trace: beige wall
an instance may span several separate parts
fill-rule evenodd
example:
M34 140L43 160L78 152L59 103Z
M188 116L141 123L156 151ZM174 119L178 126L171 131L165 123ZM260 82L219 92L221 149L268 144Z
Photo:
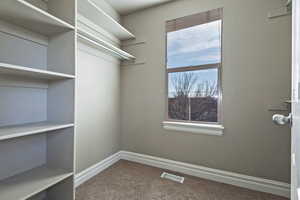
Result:
M268 108L280 105L285 99L289 99L290 93L290 51L291 17L285 17L269 20L267 16L268 11L281 6L282 0L181 0L132 14L123 18L125 26L135 33L138 39L146 40L146 44L127 49L139 58L147 60L145 65L121 67L121 121L122 149L210 167L254 176L289 182L290 144L290 135L288 127L278 127L272 124L271 117L274 112L269 112ZM224 123L225 129L224 136L215 136L197 135L183 132L167 131L163 129L161 123L164 119L164 114L165 107L164 96L166 92L165 83L165 22L164 21L224 6L224 15L223 90Z
M80 43L79 42L78 53L77 79L76 94L76 172L78 173L87 168L99 162L120 150L120 72L119 61L115 58L106 55L98 51Z

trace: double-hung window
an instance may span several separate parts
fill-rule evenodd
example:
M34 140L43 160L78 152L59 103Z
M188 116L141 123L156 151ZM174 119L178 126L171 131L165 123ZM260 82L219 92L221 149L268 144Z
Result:
M167 62L166 66L167 78L167 121L210 124L220 124L222 119L221 106L222 101L221 80L222 56L222 8L213 10L193 15L171 20L166 23L167 39Z

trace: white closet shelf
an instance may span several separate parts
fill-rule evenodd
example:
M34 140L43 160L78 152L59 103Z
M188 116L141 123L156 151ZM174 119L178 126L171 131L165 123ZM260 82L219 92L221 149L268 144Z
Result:
M36 123L31 123L19 125L7 126L0 127L0 141L3 140L11 139L19 137L32 135L46 132L51 131L63 129L71 127L75 126L74 125L74 124L52 123L54 122L38 122Z
M132 39L136 37L130 32L109 15L96 4L91 0L78 0L78 4L79 12L84 16L99 26L103 28L107 31L111 33L121 40L123 40Z
M104 50L110 53L115 56L125 60L134 60L135 58L134 56L128 53L113 45L105 41L98 37L93 34L86 31L81 28L78 28L79 37L84 40L91 45Z
M32 68L14 65L9 64L5 63L0 63L0 74L28 77L38 79L54 80L69 79L74 79L75 77L76 76L72 75L61 73L54 72Z
M52 186L69 177L73 175L73 173L69 173L68 171L60 169L56 169L48 168L45 166L41 166L17 175L13 176L2 181L0 181L0 200L24 200L29 198L43 191Z
M24 0L0 0L0 18L35 32L48 36L54 35L54 34L74 29L75 27L62 20L35 6L31 4Z

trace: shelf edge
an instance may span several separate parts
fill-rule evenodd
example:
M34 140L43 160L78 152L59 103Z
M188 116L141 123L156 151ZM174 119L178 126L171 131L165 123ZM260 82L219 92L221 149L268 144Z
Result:
M27 194L24 194L26 195L19 200L25 200L29 198L34 196L34 195L38 194L43 191L47 190L49 188L74 175L74 172L69 172L66 170L58 168L50 168L45 165L43 165L38 167L37 167L8 178L0 181L2 184L8 181L12 178L16 178L16 177L24 175L26 173L31 173L35 171L36 170L41 170L56 171L57 174L56 177L58 175L62 177L57 178L49 183L41 186L37 189ZM62 172L58 173L58 170Z
M39 130L29 131L21 133L10 134L8 135L0 136L0 141L21 137L33 135L47 132L52 131L59 130L67 128L74 127L74 124L66 124L64 125L58 125L51 128L41 129Z
M57 72L50 71L37 69L28 67L21 66L9 64L7 63L0 63L0 68L4 68L10 70L14 70L26 72L32 72L32 73L48 75L57 77L73 79L75 78L75 75L71 75Z
M105 16L111 21L115 24L125 32L132 37L131 38L131 39L135 38L135 35L133 34L119 23L108 14L102 9L91 0L87 0L88 2L89 3L94 7Z
M49 13L39 8L24 0L16 0L16 1L24 6L25 6L45 16L52 19L53 20L59 23L67 28L74 30L75 28L76 27L72 25L53 15L52 15Z

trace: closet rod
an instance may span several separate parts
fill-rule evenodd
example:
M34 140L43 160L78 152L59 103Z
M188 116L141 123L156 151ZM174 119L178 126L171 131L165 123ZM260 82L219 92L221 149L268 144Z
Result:
M131 60L136 58L132 57L126 56L108 47L103 45L100 43L85 36L80 33L77 33L78 37L90 44L96 47L104 50L111 53L113 55L125 60Z

